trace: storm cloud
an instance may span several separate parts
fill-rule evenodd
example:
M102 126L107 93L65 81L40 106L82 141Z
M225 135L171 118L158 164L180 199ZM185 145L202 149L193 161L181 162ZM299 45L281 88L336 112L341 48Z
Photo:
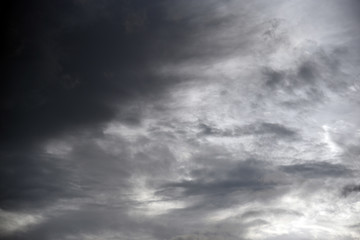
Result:
M45 240L99 239L242 240L300 239L353 240L360 238L359 222L360 172L359 72L358 65L360 60L358 2L353 0L235 1L210 0L188 1L101 0L27 1L18 0L1 2L2 46L0 120L0 238L10 240L34 239Z

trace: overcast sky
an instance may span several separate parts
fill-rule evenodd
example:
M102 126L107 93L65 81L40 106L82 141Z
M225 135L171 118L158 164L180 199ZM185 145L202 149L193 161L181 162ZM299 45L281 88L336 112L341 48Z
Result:
M4 34L2 47L0 121L0 238L7 240L309 240L360 240L360 2L356 0L106 0L19 1L1 1L1 30Z

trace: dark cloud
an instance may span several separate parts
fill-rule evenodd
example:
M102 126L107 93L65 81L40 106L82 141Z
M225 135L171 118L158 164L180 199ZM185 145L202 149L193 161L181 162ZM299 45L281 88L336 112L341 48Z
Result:
M161 221L155 223L148 219L132 217L131 210L142 207L144 203L131 198L131 177L144 171L149 175L160 171L158 167L169 168L145 156L129 157L127 143L117 139L116 143L121 145L116 149L121 152L121 156L105 149L95 142L101 139L94 136L87 139L82 136L81 140L68 138L65 144L69 144L73 147L65 154L56 153L24 152L22 154L2 155L0 185L1 194L0 203L1 209L9 212L35 214L40 214L42 220L21 231L7 233L7 226L17 225L0 212L0 216L5 219L4 230L0 227L0 236L4 239L54 239L58 238L75 239L87 236L97 236L106 238L124 236L131 238L140 238L144 235L156 238L169 238L178 231L170 227L165 228ZM151 169L150 164L156 165ZM59 146L55 144L55 149Z
M176 240L209 239L312 239L315 235L325 239L350 239L358 236L358 206L350 202L359 190L358 179L358 115L355 110L359 104L357 23L351 13L360 5L350 0L345 5L331 1L266 1L193 1L97 0L31 1L1 1L1 23L3 35L0 98L0 238L11 240L32 239L49 240L66 239L171 239Z
M73 239L84 238L87 236L111 238L115 237L126 236L128 240L133 237L136 238L141 238L143 234L150 235L155 235L158 237L166 237L166 234L161 235L153 232L162 232L166 233L166 229L160 224L152 223L145 219L141 220L132 219L127 216L126 209L117 208L113 209L107 207L89 206L85 209L65 210L51 216L47 216L47 221L39 224L28 231L26 233L20 232L8 237L2 238L8 240L27 239L27 238L43 240L60 238L65 239ZM113 235L115 231L115 236Z
M250 135L272 135L276 138L295 138L299 136L296 130L287 127L277 123L259 122L261 123L257 123L241 126L236 126L232 129L226 129L224 130L216 127L212 127L206 124L202 123L199 126L202 135L220 136L227 137L238 137Z
M281 170L287 173L297 175L306 178L323 178L332 177L334 178L351 177L353 173L353 171L345 166L346 165L338 164L333 164L325 162L311 162L307 163L297 164L285 166L280 167Z
M165 80L156 74L153 67L170 60L166 55L177 52L179 42L186 41L186 24L180 25L172 24L166 20L159 1L150 4L143 1L107 1L102 4L91 1L69 1L52 4L42 0L30 3L23 1L4 2L3 29L7 44L2 46L5 51L3 70L1 120L1 139L8 144L12 142L28 144L33 143L44 138L90 126L94 127L115 117L116 106L130 99L152 97L162 92L164 88L177 82L176 78Z
M196 240L200 238L201 239L208 240L212 239L217 240L223 239L236 240L240 240L243 238L238 238L241 236L233 234L232 234L225 232L214 232L208 231L210 232L198 233L191 234L185 235L177 236L171 239L172 240Z
M280 175L275 171L273 167L265 162L253 159L242 161L235 163L229 163L224 160L224 165L221 167L211 166L212 159L207 159L209 166L205 166L191 171L190 174L192 180L185 180L165 184L158 194L168 197L178 198L201 197L203 200L190 207L190 211L198 210L202 208L211 209L221 208L225 206L230 206L234 204L251 200L254 196L264 194L263 200L268 199L275 195L280 194L278 187L286 185L285 179L280 179Z
M260 129L256 129L255 132L256 133L260 134L264 134L268 133L277 135L285 137L292 137L296 135L297 134L296 131L293 130L279 124L273 123L263 123L260 125Z
M351 184L353 185L348 185L344 187L343 187L342 191L342 195L346 197L347 196L353 193L355 193L360 192L360 185Z
M302 216L303 214L299 212L287 209L269 209L267 210L251 210L244 213L241 216L242 219L246 219L261 218L262 216L277 215L283 215L298 216Z
M176 77L165 79L157 74L154 67L162 64L177 51L179 42L186 41L185 24L175 26L167 20L160 1L149 3L145 1L65 1L54 3L40 0L35 2L19 1L5 1L1 3L2 29L6 41L3 45L2 70L0 121L1 164L0 203L2 209L29 209L47 206L56 200L86 196L103 187L107 188L114 184L124 187L129 173L124 154L118 162L117 157L104 153L92 140L82 146L79 142L65 159L50 153L44 153L43 145L49 140L59 137L76 136L89 134L85 138L95 139L100 136L104 124L116 117L128 124L140 124L138 109L130 111L118 109L130 100L154 98L158 98L165 89L180 81ZM67 144L76 145L71 139Z
M0 167L0 193L1 191L0 204L1 208L7 210L16 209L14 210L42 207L51 203L59 198L68 197L81 197L82 193L75 187L78 183L74 181L73 175L74 173L64 160L45 154L30 152L23 153L2 153Z
M264 69L264 73L263 73L266 79L265 80L266 85L272 88L281 83L281 81L283 81L285 76L284 73L277 71L273 69Z
M360 224L356 224L349 227L359 229L360 225Z
M265 183L254 180L236 179L232 180L228 179L230 180L217 181L206 183L199 181L196 182L192 181L185 181L178 183L170 184L166 187L176 188L180 188L185 189L184 195L188 195L220 195L227 194L235 191L239 191L243 190L250 191L254 191L270 189L277 185L273 183Z
M314 63L308 62L304 62L299 68L297 73L298 77L302 79L307 82L311 83L312 82L316 79L317 71L315 67Z
M261 72L264 83L265 98L275 98L281 105L289 108L298 110L304 107L309 106L321 105L328 99L330 92L337 93L344 93L353 83L347 73L344 73L342 63L350 56L349 49L345 46L340 47L334 46L325 48L312 41L308 41L302 46L297 49L293 49L294 56L290 61L294 61L286 67L270 67L272 66L263 67Z

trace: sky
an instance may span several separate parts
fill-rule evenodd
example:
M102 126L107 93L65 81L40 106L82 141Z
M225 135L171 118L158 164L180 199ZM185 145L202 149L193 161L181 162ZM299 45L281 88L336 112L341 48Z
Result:
M93 0L31 1L1 1L1 29L3 33L0 99L0 238L6 240L242 240L360 240L360 68L360 2L356 0L190 0Z

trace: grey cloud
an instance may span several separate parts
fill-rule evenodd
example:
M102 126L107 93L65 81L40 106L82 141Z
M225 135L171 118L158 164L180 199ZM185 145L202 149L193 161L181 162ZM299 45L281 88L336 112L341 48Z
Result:
M288 67L284 68L263 67L261 71L264 83L264 98L274 99L282 105L291 109L298 109L305 106L323 104L327 99L330 92L337 94L342 94L347 91L353 83L352 77L345 73L346 66L343 65L347 62L351 55L346 47L342 46L338 46L323 48L315 42L310 41L302 47L292 50L294 55L293 62ZM281 90L282 94L279 94L278 90Z
M27 238L43 240L52 239L72 239L71 236L75 238L81 238L82 234L87 235L101 236L116 231L116 237L123 236L128 239L141 237L141 233L147 233L147 235L153 235L153 231L156 230L166 232L161 225L152 224L146 220L132 219L127 216L125 209L118 208L116 209L112 209L108 207L104 208L100 208L95 206L89 206L85 209L75 210L64 210L56 214L47 216L47 221L39 224L24 233L25 232L19 232L4 238L6 240L29 239Z
M358 224L357 224L350 226L351 228L360 229L360 223Z
M268 133L286 137L291 137L297 134L296 131L293 130L279 124L275 123L263 123L260 125L260 129L255 131L255 133L260 133L258 134L264 133L264 134Z
M258 191L272 188L277 185L273 183L264 183L259 181L253 180L239 180L227 180L216 182L218 181L207 183L190 181L186 181L178 183L169 184L165 187L176 188L180 188L185 189L185 195L211 195L209 196L216 195L222 195L230 193L236 191Z
M293 210L276 208L271 208L273 209L261 210L251 210L247 211L241 215L241 218L244 219L253 219L260 218L264 216L275 215L287 215L294 216L298 217L304 215L301 213Z
M288 185L285 179L280 177L281 173L275 171L273 167L265 162L253 159L249 159L235 163L229 163L225 162L223 167L216 168L210 165L192 170L190 174L193 180L184 180L176 182L171 182L164 185L158 192L161 196L179 198L196 198L200 197L200 202L196 203L188 208L189 211L195 211L203 209L215 209L243 202L251 201L254 196L263 195L265 201L282 194L279 188ZM210 158L208 163L211 164Z
M41 140L89 127L95 128L117 116L117 106L126 103L129 99L144 98L161 94L163 90L179 81L175 76L165 80L155 72L155 67L176 59L176 53L179 49L180 42L185 41L192 31L189 24L172 24L166 20L164 8L161 1L149 3L145 1L104 1L100 4L92 1L83 1L81 5L71 0L53 5L40 1L29 3L20 0L15 3L6 3L6 23L11 22L4 30L9 45L18 42L24 45L21 52L17 54L10 52L6 55L1 92L2 105L1 109L2 115L0 126L2 143L9 145L14 141L18 146L22 141L23 145L34 144ZM146 12L146 24L140 27L136 18ZM88 7L93 8L95 12L88 12ZM2 47L8 50L8 45ZM14 52L19 46L14 46Z
M313 83L317 76L317 70L314 65L315 65L314 63L310 62L304 62L299 68L297 73L298 74L296 75L305 81L309 83Z
M272 135L276 138L294 138L298 137L298 132L294 129L289 128L283 125L276 123L262 122L251 124L240 126L236 126L232 129L225 129L225 130L202 123L199 126L203 135L219 136L230 137L238 137L250 135Z
M234 234L223 232L206 232L204 233L199 233L189 234L185 235L177 236L171 239L172 240L196 240L200 239L207 240L221 240L225 239L232 240L240 240L244 238L239 238L239 236Z
M356 134L358 122L356 113L348 114L358 106L357 94L359 90L356 68L358 60L357 22L345 12L353 6L356 10L360 5L350 0L346 4L326 1L231 1L105 0L66 0L59 2L14 0L1 2L2 31L5 38L0 98L0 214L5 211L20 217L5 219L4 228L13 227L4 240L36 239L43 240L102 239L249 240L251 233L257 233L259 239L313 239L313 231L322 233L333 232L319 238L347 239L342 227L350 226L347 230L356 236L358 210L347 203L360 191L357 179L359 148ZM350 130L342 133L322 132L321 127L341 118L354 123ZM288 227L287 219L299 217L308 232L302 233L301 226ZM336 102L351 106L341 114L332 112ZM342 196L336 199L327 198L340 189ZM285 233L266 234L273 227ZM33 221L32 216L40 216L41 221ZM319 216L318 207L325 209ZM342 218L346 211L350 218Z
M166 10L160 1L150 3L145 1L67 1L51 4L41 0L30 3L26 1L4 2L1 8L6 44L1 46L5 50L1 91L0 148L1 152L0 189L0 205L1 209L32 211L47 208L58 201L79 198L89 198L98 196L99 192L112 196L108 190L129 188L129 178L136 166L144 171L145 167L166 166L150 157L137 155L134 163L129 162L128 152L124 151L118 157L107 153L94 142L102 136L104 124L116 118L130 125L141 125L141 109L120 109L133 100L159 98L165 90L183 80L176 76L163 77L157 74L158 66L173 61L180 61L176 53L179 49L180 43L185 42L191 31L191 26L185 23L172 24L165 17ZM74 135L76 140L66 139L74 149L63 157L44 152L44 145L55 138L64 138ZM128 143L118 142L124 148L128 147ZM90 141L74 142L84 138Z
M316 73L317 72L315 64L309 61L304 61L298 66L296 66L296 70L291 69L285 70L266 69L262 72L265 77L265 85L270 88L274 90L275 89L281 89L285 90L288 94L293 94L297 91L304 90L307 94L311 94L310 90L315 91L320 90L318 86L321 80L319 75L318 77Z
M285 76L286 75L282 72L267 68L263 70L263 73L265 77L265 81L266 85L272 88L275 87L280 84L283 80Z
M120 158L104 151L95 143L96 137L92 136L92 140L82 141L78 141L78 139L67 139L67 144L72 145L72 149L66 154L54 154L31 150L24 151L17 153L9 151L1 154L1 169L0 184L1 194L0 203L2 208L11 210L18 209L31 210L51 206L55 200L71 199L88 197L99 191L116 188L121 189L128 187L128 183L127 179L130 175L130 164L127 162L126 153Z
M333 164L325 162L308 162L310 163L306 163L290 165L280 167L280 169L286 173L291 174L297 175L304 178L325 178L329 177L334 178L341 178L345 177L347 178L352 176L353 172L351 169L347 168L347 166L340 164Z
M342 155L343 159L350 163L355 163L360 155L360 148L359 146L360 140L357 134L356 133L357 129L354 129L354 125L347 125L343 124L343 126L341 126L342 122L341 121L334 127L334 131L330 131L330 135L335 144L341 148L342 150Z
M64 160L49 155L29 152L23 153L1 153L0 184L0 190L1 194L0 203L2 209L17 210L24 209L41 208L45 205L47 205L60 198L70 198L81 197L82 193L77 191L76 187L77 183L74 179L74 173Z
M353 185L348 185L344 187L343 187L342 191L342 195L346 197L347 196L353 193L355 193L360 192L360 185L351 184Z

